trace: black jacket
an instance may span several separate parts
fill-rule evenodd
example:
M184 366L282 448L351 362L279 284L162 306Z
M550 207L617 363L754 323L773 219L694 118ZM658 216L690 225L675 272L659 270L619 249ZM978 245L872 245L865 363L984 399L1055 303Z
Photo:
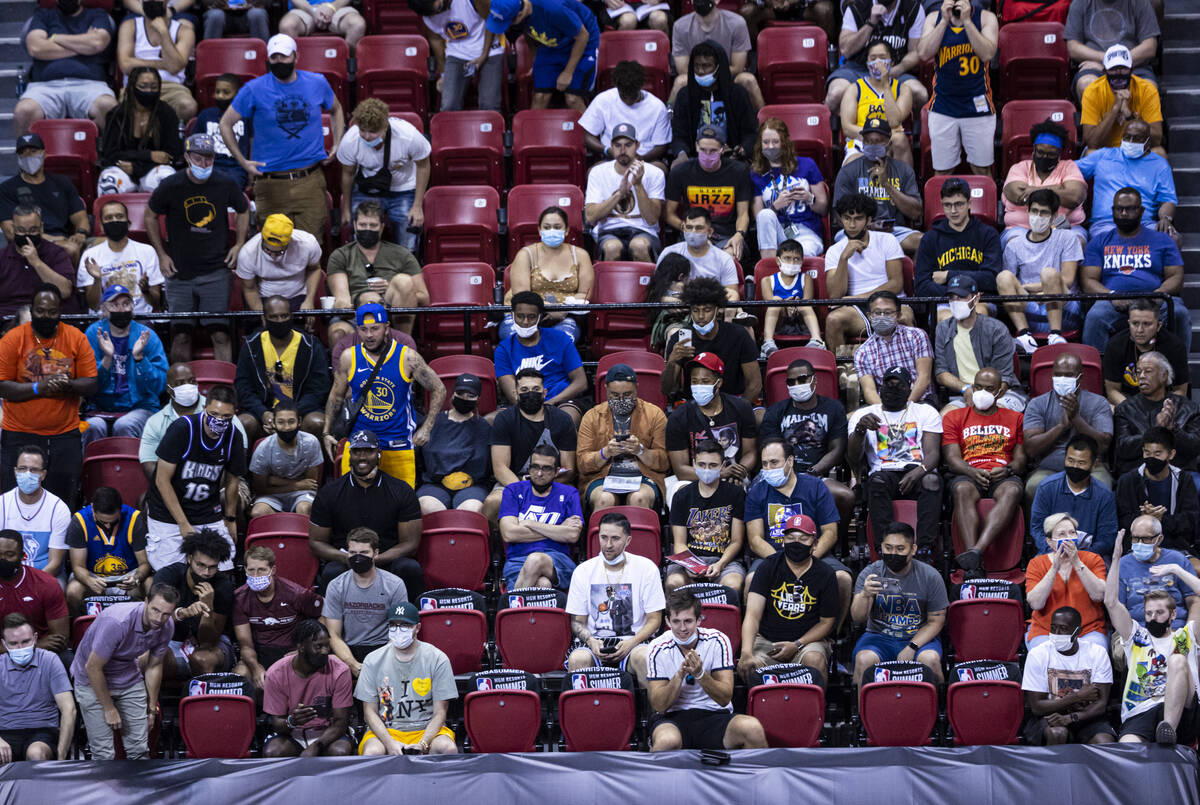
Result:
M1197 492L1194 474L1171 465L1173 505L1161 522L1164 537L1162 546L1186 553L1197 553L1196 539L1197 525L1200 520L1200 497ZM1141 514L1140 506L1149 499L1143 468L1139 466L1119 477L1115 491L1119 528L1130 534L1132 521Z
M1173 430L1176 454L1172 464L1187 470L1195 471L1197 458L1200 453L1200 405L1186 397L1169 393L1162 402L1149 401L1140 393L1129 397L1114 409L1115 461L1118 474L1123 474L1142 464L1142 444L1145 432L1156 425L1155 421L1167 397L1173 400L1175 405L1174 426Z
M972 277L983 294L993 294L997 292L996 278L1002 269L1002 251L999 235L995 228L972 216L963 232L954 231L946 217L936 221L923 236L914 263L915 292L920 296L946 296L946 284L933 282L933 273L940 270L948 271L947 282L956 274L966 274Z
M119 161L129 161L134 169L131 178L138 180L156 166L151 157L151 151L160 150L169 154L172 166L178 168L183 166L183 145L179 132L180 122L171 107L163 102L159 102L153 112L157 120L158 133L156 137L136 137L131 130L132 124L124 117L122 105L118 105L108 114L99 153L99 163L102 168L114 165Z
M331 389L331 379L327 354L322 344L312 335L301 333L301 341L296 354L293 383L294 399L301 417L315 411L323 412ZM261 330L246 338L238 358L235 381L239 409L248 412L261 419L262 414L273 407L276 401L272 392L262 347Z
M726 145L732 149L742 146L746 158L753 154L757 130L756 113L745 90L734 82L724 49L710 41L717 53L717 80L711 88L712 95L725 102L725 115ZM668 162L684 150L692 158L697 157L696 146L697 134L701 124L703 100L710 90L699 86L689 59L688 83L676 96L671 112L673 138L669 149Z

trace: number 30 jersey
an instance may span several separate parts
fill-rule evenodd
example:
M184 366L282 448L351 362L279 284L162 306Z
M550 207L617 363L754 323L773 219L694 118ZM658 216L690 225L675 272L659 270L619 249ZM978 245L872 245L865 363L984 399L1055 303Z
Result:
M175 465L171 485L189 523L197 526L217 522L223 518L222 481L223 471L242 477L246 472L245 450L242 438L232 423L220 438L212 439L204 432L201 422L202 412L178 418L168 427L157 450L158 459ZM149 517L160 522L175 522L164 502L154 480L150 482L147 500Z
M936 55L936 69L934 79L931 111L955 118L963 118L995 115L987 64L982 62L970 42L965 29L947 26ZM982 24L982 11L977 7L972 7L971 18L978 30Z

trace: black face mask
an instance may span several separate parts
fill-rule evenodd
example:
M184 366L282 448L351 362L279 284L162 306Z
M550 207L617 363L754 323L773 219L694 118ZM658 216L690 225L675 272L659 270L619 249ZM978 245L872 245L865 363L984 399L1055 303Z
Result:
M115 311L109 313L109 321L111 326L120 329L128 328L132 320L133 316L132 311Z
M31 326L35 334L43 338L49 338L54 336L57 330L59 322L59 317L43 317L35 316L31 318Z
M10 579L16 576L21 566L21 562L16 562L9 560L0 560L0 579Z
M1168 461L1165 459L1154 457L1150 457L1143 460L1147 473L1151 475L1156 475L1160 473L1167 467Z
M1120 217L1114 216L1113 219L1115 227L1121 234L1129 235L1137 231L1141 223L1140 217Z
M1064 470L1069 480L1077 484L1080 483L1089 477L1091 471L1086 468L1074 466L1066 466Z
M896 411L904 409L908 401L908 397L911 392L911 388L899 387L885 385L879 392L880 397L883 408L887 411Z
M529 391L518 394L518 404L522 412L529 414L533 414L541 410L544 404L544 393L539 391Z
M452 405L457 412L461 414L466 414L476 410L478 402L475 400L468 399L454 395L452 398Z
M893 572L898 572L904 569L909 564L909 556L900 554L882 554L881 557L887 569Z
M379 243L381 236L381 232L377 230L355 229L356 241L362 246L366 248L373 248Z
M295 69L295 64L287 62L271 62L268 66L271 73L279 80L284 81L291 77Z
M696 13L700 16L705 16L709 14L715 6L714 0L694 0L693 7Z
M161 93L157 90L140 90L135 88L133 91L134 97L138 104L145 108L152 108L158 103Z
M1034 164L1039 173L1046 174L1050 173L1059 162L1059 158L1055 157L1039 155L1035 154L1032 158Z
M306 664L311 668L317 671L324 669L328 665L329 655L322 652L303 652L303 657Z
M105 236L112 241L117 242L127 237L130 224L128 221L113 221L103 222L102 226Z
M143 5L143 14L145 18L149 20L165 16L166 12L166 3L162 0L144 0Z
M74 15L81 8L81 0L58 0L57 8L63 15L68 16Z
M803 562L811 556L812 546L810 545L798 542L783 543L784 553L787 560L797 563Z
M374 564L373 559L369 556L361 554L355 554L348 557L347 563L352 571L359 575L364 575L370 571Z
M282 340L289 337L293 330L291 319L283 321L266 321L265 326L269 334L273 339Z
M298 433L298 429L284 430L280 430L276 429L276 434L281 441L287 444L290 444L296 441Z
M37 248L41 243L43 237L39 234L15 234L13 240L13 242L19 249L31 244Z
M223 113L231 104L233 99L231 96L230 98L214 99L214 103L217 108Z
M1166 635L1169 630L1171 625L1170 622L1146 621L1146 628L1154 638L1160 638Z

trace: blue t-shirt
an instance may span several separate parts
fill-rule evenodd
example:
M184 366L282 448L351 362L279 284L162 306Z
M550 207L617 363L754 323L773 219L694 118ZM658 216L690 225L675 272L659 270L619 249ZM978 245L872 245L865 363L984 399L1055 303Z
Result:
M581 27L586 27L589 33L588 47L584 55L595 55L598 49L600 31L594 14L577 0L532 0L532 12L528 20L528 34L539 46L539 52L543 49L570 51Z
M839 515L832 496L822 481L808 474L796 474L796 484L791 495L787 496L760 478L751 487L745 500L744 517L746 524L756 519L765 520L767 527L763 537L778 550L782 544L783 524L791 516L805 514L812 518L818 527L839 522Z
M1160 589L1169 592L1176 601L1176 616L1172 625L1173 630L1181 628L1187 620L1187 605L1185 595L1190 598L1193 594L1173 575L1155 577L1150 574L1150 567L1163 564L1176 564L1190 571L1190 565L1183 554L1174 550L1164 548L1159 558L1149 563L1140 561L1131 554L1124 554L1120 560L1118 599L1128 610L1132 619L1138 623L1145 623L1144 596L1152 590Z
M1076 162L1085 180L1094 180L1092 195L1091 225L1112 224L1112 204L1115 193L1128 185L1141 193L1144 210L1142 225L1153 227L1159 207L1164 203L1178 203L1176 191L1170 166L1167 160L1158 154L1148 153L1137 159L1126 158L1118 146L1093 150Z
M322 75L302 70L295 70L296 80L289 83L280 82L271 72L247 82L235 96L232 106L242 117L249 119L254 136L253 145L254 160L264 163L259 170L268 173L306 168L326 159L321 113L332 109L335 99L328 82Z
M558 525L573 516L583 518L579 495L574 487L555 482L545 497L537 497L529 480L522 480L504 487L498 518L516 517L520 520L534 520L549 525ZM554 551L570 556L570 549L568 545L547 538L538 541L506 544L506 559L523 558L532 553Z
M578 351L569 336L555 329L539 328L539 342L532 347L523 346L515 334L497 346L494 357L497 378L515 374L523 368L535 368L543 374L546 399L554 398L569 385L569 373L582 366Z
M1154 291L1163 283L1165 266L1183 266L1183 259L1175 242L1167 235L1145 225L1134 235L1127 238L1114 229L1090 240L1085 251L1084 266L1099 266L1101 270L1100 282L1112 291Z
M779 168L772 168L766 175L751 171L751 179L755 188L755 195L762 197L764 205L770 207L779 195L796 186L801 179L807 180L810 188L814 188L824 180L815 162L807 157L797 156L797 168L792 174L784 175ZM775 211L780 223L785 227L795 223L804 226L819 236L823 236L823 225L820 217L812 209L810 205L792 201L783 211Z
M55 8L37 8L34 13L25 36L36 30L44 31L49 36L56 34L85 34L92 28L102 29L109 33L111 40L109 46L99 53L90 55L77 55L67 58L47 60L34 59L31 76L32 83L62 79L76 79L106 82L109 78L107 67L115 46L114 25L112 19L104 10L97 8L84 8L81 13L67 17Z

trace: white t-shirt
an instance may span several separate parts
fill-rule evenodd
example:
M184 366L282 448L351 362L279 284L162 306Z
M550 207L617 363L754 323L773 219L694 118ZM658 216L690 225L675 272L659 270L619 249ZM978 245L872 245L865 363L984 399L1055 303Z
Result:
M448 9L440 13L424 17L424 23L428 29L445 40L446 57L471 62L480 56L484 39L485 25L484 19L480 17L471 0L452 0ZM496 35L493 39L489 57L504 54L504 38Z
M848 424L848 430L853 431L860 420L869 414L874 414L882 421L878 430L868 430L864 437L864 445L869 465L869 471L873 473L880 470L898 470L923 461L922 437L926 433L943 433L942 420L937 411L927 404L910 402L903 411L895 412L884 411L881 404L867 405L855 411Z
M606 149L610 146L612 128L624 123L634 125L639 144L638 155L643 156L657 146L668 145L672 139L670 116L665 103L652 93L643 90L641 99L631 107L623 103L616 88L611 88L598 93L579 119L579 123L586 131L599 139Z
M1088 684L1112 683L1113 679L1111 663L1107 650L1091 642L1078 641L1078 650L1072 655L1062 655L1055 650L1051 641L1047 640L1029 651L1023 673L1022 689L1030 692L1049 693L1052 698L1059 698Z
M153 308L142 295L140 281L144 276L151 286L164 284L156 251L147 244L127 238L125 248L120 252L112 251L109 240L105 239L99 243L85 250L81 256L77 272L76 287L85 288L96 282L86 268L87 259L94 259L101 269L101 291L112 285L122 285L132 293L135 315L146 315L153 312ZM97 309L89 311L97 314Z
M871 292L888 281L886 262L893 259L902 259L904 255L900 244L891 233L871 231L866 249L852 256L848 263L849 276L847 293L852 296L865 295ZM848 239L843 239L829 247L825 254L825 272L831 272L837 268L840 258L848 243Z
M681 241L666 248L661 252L657 262L660 263L666 254L681 254L691 262L692 268L688 280L700 277L710 277L718 280L722 286L738 286L737 268L734 259L726 252L710 243L707 253L702 257L696 257L689 252L685 242Z
M734 660L730 642L726 636L718 630L699 626L697 642L692 646L700 656L705 674L734 668ZM668 680L680 669L685 655L676 644L673 633L669 629L649 644L648 653L648 680ZM674 702L668 706L667 712L695 709L733 711L732 704L718 705L703 689L699 683L689 682L685 679Z
M609 216L596 223L595 234L624 227L631 227L655 235L659 232L658 226L649 224L641 215L636 193L632 193L628 202L618 203ZM596 165L589 173L585 198L585 204L604 203L620 186L622 176L616 170L616 161L608 161ZM645 162L645 168L642 183L648 197L665 202L665 174L658 167Z
M60 498L46 490L42 490L42 498L35 504L27 505L19 500L19 490L15 488L0 496L0 528L15 530L21 534L23 543L24 563L43 570L49 560L49 549L68 550L65 536L71 520L71 511Z
M601 555L581 563L572 575L565 611L572 615L588 615L588 629L598 638L615 637L628 637L637 633L645 624L646 613L665 610L665 599L658 567L648 558L625 552L625 565L618 571L612 571L607 568Z
M392 134L389 163L391 174L391 192L415 190L416 181L416 162L429 156L431 152L431 146L422 133L406 121L396 118L389 118ZM382 167L382 144L377 148L366 147L362 142L358 125L354 125L345 133L337 150L338 161L343 165L360 167L365 176L375 175Z
M322 250L315 236L298 229L293 231L289 244L279 260L270 259L263 250L261 234L255 234L238 253L236 275L243 279L257 279L261 298L276 295L289 299L305 295L305 269L310 265L320 265Z

